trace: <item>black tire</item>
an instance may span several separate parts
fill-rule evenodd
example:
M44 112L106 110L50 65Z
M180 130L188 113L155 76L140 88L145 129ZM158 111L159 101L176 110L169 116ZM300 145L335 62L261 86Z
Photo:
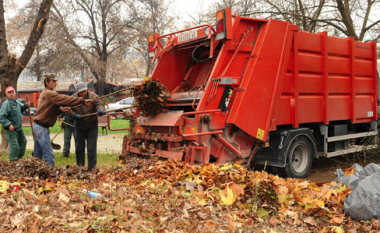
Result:
M303 178L307 176L310 170L312 164L313 154L312 150L312 146L309 140L303 135L299 135L292 140L287 148L286 163L285 168L277 168L279 174L283 176L294 178Z

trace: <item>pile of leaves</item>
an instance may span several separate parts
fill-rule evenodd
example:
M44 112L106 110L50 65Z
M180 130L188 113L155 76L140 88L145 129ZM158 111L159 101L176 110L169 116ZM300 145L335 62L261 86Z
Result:
M34 158L26 158L19 161L21 162L4 162L0 163L0 175L3 176L19 178L26 177L33 177L37 176L42 178L40 179L44 179L52 177L56 177L56 174L54 170L52 170L50 166L43 161L39 159L32 157Z
M126 185L131 185L137 188L146 188L167 189L167 187L180 187L179 192L184 196L193 198L200 206L215 205L234 206L239 209L248 213L253 212L259 213L257 217L264 219L275 213L277 221L291 219L295 223L303 225L301 218L307 216L306 221L312 225L318 225L314 217L322 218L326 224L341 224L345 218L343 207L344 199L350 193L350 188L341 185L336 182L318 184L296 179L283 179L276 176L270 175L265 172L257 172L249 171L244 167L238 164L230 165L231 164L217 165L212 164L204 165L190 165L177 160L170 160L166 161L158 161L155 166L143 167L137 172L131 172L124 170L118 170L116 174L110 175L119 178L124 177L124 181ZM261 208L265 206L268 208Z
M29 158L24 158L16 162L7 162L5 161L0 163L0 176L11 177L15 180L19 179L28 178L37 178L43 180L48 179L58 180L62 178L66 180L71 179L96 179L96 175L93 173L88 173L86 167L74 166L69 166L69 165L62 167L52 167L43 161L34 157Z
M380 228L380 220L364 221L353 221L343 213L343 200L350 191L349 187L339 186L336 182L326 183L314 183L299 179L283 179L263 172L251 171L238 164L208 165L191 165L175 160L163 161L159 160L151 161L132 156L129 163L105 171L91 172L77 166L57 168L48 167L52 173L59 174L52 178L43 179L35 172L33 177L24 177L14 181L14 176L0 176L0 184L8 187L0 196L0 222L1 220L0 232L152 232L322 232L378 232ZM83 192L83 189L94 191L103 195L95 199ZM6 162L0 162L2 168L15 165ZM19 192L11 187L17 185ZM21 159L21 164L28 159Z
M135 86L132 90L133 95L135 99L135 105L142 114L144 116L153 116L163 112L167 111L167 100L170 95L166 88L157 81L151 79L147 79L140 85Z

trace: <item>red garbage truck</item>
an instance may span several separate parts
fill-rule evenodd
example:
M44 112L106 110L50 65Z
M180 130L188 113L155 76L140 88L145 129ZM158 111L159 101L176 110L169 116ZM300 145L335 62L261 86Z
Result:
M225 9L216 13L216 25L206 24L163 35L156 34L149 37L149 51L156 65L150 77L166 87L170 94L167 104L168 111L151 117L138 117L134 134L125 136L123 143L123 154L129 153L167 158L180 159L190 163L205 163L214 162L221 163L241 161L249 164L263 164L284 176L293 177L306 177L311 167L313 159L319 156L329 157L361 151L375 146L372 140L364 140L377 134L378 102L377 54L375 42L364 43L350 38L340 38L329 36L327 32L311 33L300 31L298 26L283 21L252 18L232 15L230 9Z

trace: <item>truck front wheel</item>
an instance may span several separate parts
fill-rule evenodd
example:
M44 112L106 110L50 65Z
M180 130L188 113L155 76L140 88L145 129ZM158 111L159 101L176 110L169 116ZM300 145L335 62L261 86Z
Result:
M294 138L289 145L287 149L286 164L284 169L283 167L283 172L285 172L287 177L302 178L307 176L311 167L313 157L312 154L312 147L309 140L305 136L301 136L301 135Z

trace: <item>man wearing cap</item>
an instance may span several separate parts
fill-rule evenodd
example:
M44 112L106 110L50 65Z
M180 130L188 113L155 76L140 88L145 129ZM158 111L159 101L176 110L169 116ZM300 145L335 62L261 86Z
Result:
M88 170L96 169L97 159L97 149L98 127L98 116L103 116L104 107L100 100L96 100L92 102L92 105L86 106L81 106L70 111L69 115L75 119L75 149L77 165L84 166L85 164L85 146L87 141ZM72 96L77 96L92 100L99 97L93 92L89 92L87 89L87 84L80 82L76 86L77 92ZM82 115L90 114L91 113L97 113L97 115L82 117Z
M22 117L21 112L25 111L28 106L30 106L30 101L26 102L25 105L16 100L16 94L15 90L12 86L8 86L5 91L6 91L7 100L3 104L0 110L0 123L3 125L9 145L9 160L10 162L18 160L24 156L27 142L25 135L22 129Z
M35 136L34 156L42 160L45 160L45 162L54 167L54 155L51 143L49 127L54 126L57 120L58 110L60 109L64 112L68 112L70 108L60 106L73 106L81 104L90 105L92 101L90 100L84 100L83 98L70 96L64 94L60 94L55 91L54 90L57 85L57 80L55 74L48 74L43 76L45 88L41 94L38 101L38 109L34 117L34 122L33 129Z

